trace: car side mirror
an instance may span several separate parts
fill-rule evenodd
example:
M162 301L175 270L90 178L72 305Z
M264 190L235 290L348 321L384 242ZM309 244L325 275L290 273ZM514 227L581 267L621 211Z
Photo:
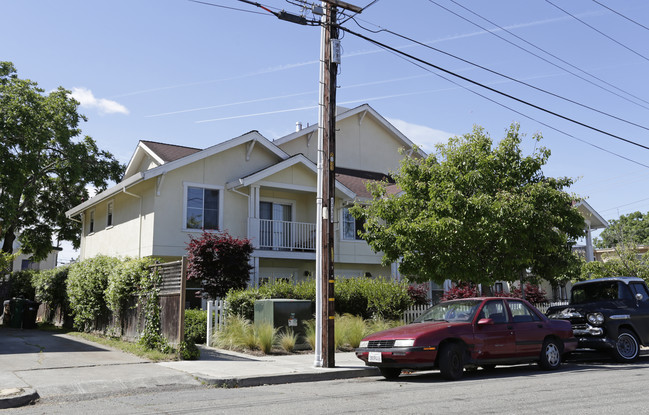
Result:
M635 296L637 306L638 304L639 306L639 302L643 300L644 298L642 294L641 293L637 293Z
M489 318L483 318L479 320L477 324L478 326L487 325L493 325L494 323L493 319Z

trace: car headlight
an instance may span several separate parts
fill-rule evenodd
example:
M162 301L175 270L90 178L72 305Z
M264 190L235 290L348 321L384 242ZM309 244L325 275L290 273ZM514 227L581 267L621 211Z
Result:
M394 341L394 347L410 347L414 345L414 339L399 339Z
M590 313L587 315L587 319L590 324L594 326L599 326L603 324L604 322L604 317L602 313L597 312L595 313Z
M365 340L359 343L359 347L362 348L367 348L369 344L369 341Z

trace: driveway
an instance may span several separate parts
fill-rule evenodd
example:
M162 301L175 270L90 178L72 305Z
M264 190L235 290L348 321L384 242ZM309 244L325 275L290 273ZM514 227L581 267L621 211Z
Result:
M63 398L70 395L79 395L108 394L135 389L165 386L184 387L195 386L200 384L195 378L188 374L162 366L126 353L83 340L69 335L46 331L0 328L0 389L23 388L31 388L36 390L41 398Z

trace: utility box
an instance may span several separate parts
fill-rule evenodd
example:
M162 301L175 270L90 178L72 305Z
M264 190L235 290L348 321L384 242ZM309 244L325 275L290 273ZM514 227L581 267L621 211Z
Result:
M302 344L306 342L305 332L306 333L305 321L313 319L312 305L312 301L308 300L280 299L266 299L262 300L257 300L254 305L254 325L268 323L279 330L291 329L299 336L298 343Z

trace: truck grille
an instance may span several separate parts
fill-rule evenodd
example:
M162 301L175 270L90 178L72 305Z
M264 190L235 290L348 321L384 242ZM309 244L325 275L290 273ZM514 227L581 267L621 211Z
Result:
M374 341L369 341L368 348L377 348L375 349L384 348L392 348L394 345L395 340L372 340Z

